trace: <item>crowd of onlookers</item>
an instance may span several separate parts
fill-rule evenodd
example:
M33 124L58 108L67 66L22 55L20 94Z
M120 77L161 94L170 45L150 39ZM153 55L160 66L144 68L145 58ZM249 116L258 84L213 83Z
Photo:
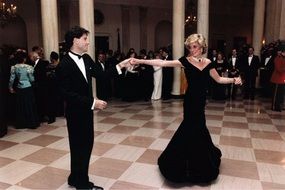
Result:
M18 129L29 128L34 129L39 127L42 122L46 122L49 124L55 122L56 117L64 115L64 103L60 96L56 83L55 71L56 67L59 62L59 55L55 52L51 52L49 61L44 59L43 50L40 46L35 46L30 53L23 49L16 49L12 51L7 51L7 49L3 49L1 56L1 132L1 136L7 132L7 125L12 125Z
M221 76L226 76L233 77L240 76L243 81L243 86L226 85L222 85L210 80L208 92L211 97L216 100L223 100L227 98L234 100L238 93L245 99L254 100L257 94L263 97L270 98L272 99L272 111L281 111L283 108L284 88L285 78L285 65L284 61L285 55L285 42L278 40L277 41L264 45L261 50L260 58L254 54L254 47L245 45L240 49L233 48L229 56L227 57L221 52L214 49L209 52L209 57L214 64L216 69Z
M22 49L0 48L1 62L0 68L1 74L1 91L0 95L1 103L1 117L0 136L7 133L7 128L1 126L8 124L13 125L17 128L35 128L39 127L41 122L46 122L49 124L55 122L57 116L64 116L64 103L57 87L56 76L56 66L60 63L60 58L66 54L62 51L60 55L53 51L49 56L49 60L44 59L43 48L35 45L30 53ZM216 49L210 49L208 53L208 57L215 65L216 69L221 76L235 77L240 76L243 80L242 86L216 84L216 82L210 79L207 91L209 98L216 100L223 100L227 99L234 100L238 96L245 99L254 100L257 93L262 97L272 98L272 110L277 111L281 111L283 106L285 75L285 65L284 61L285 53L285 43L279 40L262 47L260 58L254 54L254 48L246 45L239 49L233 48L228 56ZM113 98L121 99L123 101L136 101L141 100L146 101L163 99L166 100L172 97L171 93L173 82L173 68L162 67L158 67L141 64L132 66L122 70L122 74L112 78L100 78L96 80L96 95L98 99L105 100L109 100ZM157 51L148 51L141 49L138 54L133 47L125 54L119 51L114 52L111 50L105 51L98 51L95 62L97 68L107 72L109 68L117 64L124 59L132 57L143 59L159 59L172 60L171 48L162 47ZM258 89L256 84L259 84Z

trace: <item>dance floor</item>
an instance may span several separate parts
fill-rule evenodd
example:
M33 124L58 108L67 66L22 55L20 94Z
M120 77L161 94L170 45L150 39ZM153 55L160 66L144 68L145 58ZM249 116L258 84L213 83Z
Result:
M264 99L227 101L208 101L206 109L207 125L212 137L213 142L221 149L223 155L218 179L207 185L179 184L173 184L166 181L160 173L156 163L158 157L167 144L182 120L182 100L173 99L165 101L145 102L129 102L110 101L107 109L94 112L95 127L95 141L90 164L89 172L91 181L105 189L130 190L143 189L147 190L180 189L199 189L228 190L235 189L240 190L285 189L285 112L274 112L270 110L270 99ZM45 123L35 130L29 129L17 130L10 126L8 130L8 135L0 139L0 189L73 189L65 182L69 173L70 158L65 118L57 118L56 122L49 125Z

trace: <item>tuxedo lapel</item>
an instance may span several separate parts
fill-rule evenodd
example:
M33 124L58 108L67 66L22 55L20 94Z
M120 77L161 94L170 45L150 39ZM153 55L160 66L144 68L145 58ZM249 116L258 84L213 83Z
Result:
M87 59L84 59L84 63L86 74L87 81L89 84L91 80L91 76L90 69L91 69L89 65L86 60Z
M81 78L83 80L84 80L85 83L88 83L85 78L83 74L73 59L69 56L68 55L71 64L73 68L73 69L75 72L75 74L80 76L82 76L78 78ZM86 67L85 68L86 70Z

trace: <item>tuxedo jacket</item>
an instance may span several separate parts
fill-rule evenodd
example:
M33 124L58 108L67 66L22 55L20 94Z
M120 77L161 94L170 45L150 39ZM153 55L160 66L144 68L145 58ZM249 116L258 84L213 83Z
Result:
M268 71L270 73L272 73L274 69L274 58L272 55L271 57L266 65L265 64L266 57L262 59L261 63L261 67Z
M41 59L40 58L38 62L34 67L34 75L36 87L43 88L47 81L46 72L48 70L46 70L49 63L48 61Z
M242 70L245 76L248 77L256 77L258 74L258 70L260 66L260 64L259 57L255 55L253 55L253 57L251 61L251 63L249 66L248 57L249 56L245 56L244 59L242 67Z
M108 75L118 75L117 71L115 67L110 68L107 72L103 72L102 70L98 68L92 59L88 54L84 54L82 58L83 58L85 67L86 75L86 79L79 68L72 58L67 54L62 60L59 64L56 69L56 74L57 80L59 84L60 90L66 103L66 110L73 111L78 110L87 110L85 111L91 110L92 105L94 100L92 89L92 77L100 79L104 78Z

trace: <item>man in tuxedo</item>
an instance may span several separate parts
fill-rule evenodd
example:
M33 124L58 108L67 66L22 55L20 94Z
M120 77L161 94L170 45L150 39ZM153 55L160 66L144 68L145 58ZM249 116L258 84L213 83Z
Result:
M172 96L171 94L173 82L174 69L171 67L163 67L162 70L163 75L162 82L162 98L163 100L167 100L171 98ZM169 53L168 49L165 47L163 47L159 50L164 60L173 60L172 56Z
M230 57L229 55L228 64L228 77L232 78L237 77L241 76L240 75L241 60L239 56L237 54L237 50L234 48L233 47ZM236 97L236 95L238 86L236 85L229 84L228 87L228 98L231 98L233 101Z
M248 56L245 56L244 61L243 59L242 71L244 75L244 98L246 99L251 98L249 99L254 100L255 96L256 85L256 78L258 74L258 70L260 66L259 56L254 55L254 49L253 47L249 47L248 50Z
M270 79L272 75L274 68L274 59L275 57L273 55L273 48L270 48L265 51L265 55L262 57L261 61L260 76L260 80L261 92L264 97L270 97L272 94L272 89Z
M46 76L47 67L49 63L48 61L43 59L39 56L37 52L33 51L29 54L29 57L34 67L34 75L35 81L34 86L36 103L37 105L37 109L40 121L43 122L48 121L44 118L47 114L47 104L46 106L47 98L47 74Z
M111 78L106 75L106 77L98 78L96 78L96 88L97 98L98 98L105 101L109 100L111 97ZM103 72L108 72L109 68L109 66L107 62L106 61L106 55L103 51L99 51L98 54L98 56L96 62L96 69L97 69Z
M0 138L6 135L8 127L7 126L7 106L8 94L8 90L9 72L9 67L7 63L8 61L1 49L0 50L0 82L1 80L0 85Z
M121 68L126 67L129 60L126 60L111 68L106 72L96 69L95 64L91 57L87 53L89 43L88 38L89 31L76 25L65 34L65 40L66 46L70 51L65 56L57 67L56 70L56 74L60 89L66 104L66 116L71 158L71 172L68 178L68 184L78 189L91 189L102 190L103 188L95 185L89 181L88 173L89 163L94 141L93 116L93 111L95 108L100 109L106 108L107 104L105 101L94 98L92 92L92 82L91 77L101 78L107 75L117 75L121 73Z

